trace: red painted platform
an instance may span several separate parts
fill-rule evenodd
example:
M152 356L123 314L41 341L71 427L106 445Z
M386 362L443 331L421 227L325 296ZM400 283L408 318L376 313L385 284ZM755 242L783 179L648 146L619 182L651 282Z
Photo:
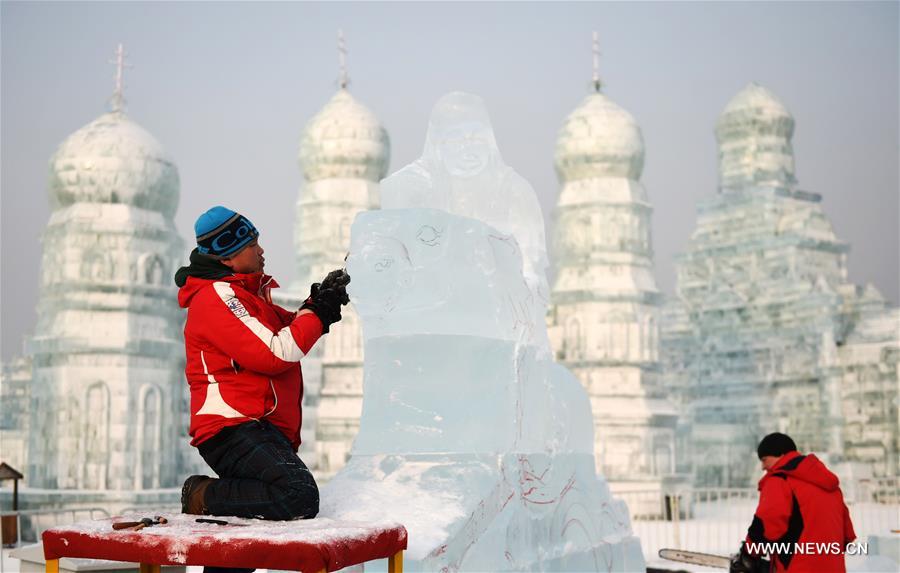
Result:
M82 522L45 531L42 536L45 557L48 561L65 557L104 559L158 565L201 565L274 569L309 572L332 571L371 560L393 557L407 548L407 532L403 526L395 523L365 523L333 520L326 518L280 522L226 517L215 518L228 521L230 525L196 523L198 516L179 514L161 514L169 522L134 531L111 529L114 522L134 521L157 515L149 513Z

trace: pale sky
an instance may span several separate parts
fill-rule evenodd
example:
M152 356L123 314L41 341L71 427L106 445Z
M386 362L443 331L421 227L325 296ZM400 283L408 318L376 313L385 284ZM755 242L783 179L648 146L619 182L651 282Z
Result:
M840 238L850 243L849 271L853 283L872 283L889 299L897 303L900 204L898 112L900 74L897 2L803 3L232 3L210 2L186 3L28 3L0 2L0 266L0 316L3 360L20 353L22 336L35 329L41 234L50 215L47 191L48 160L65 137L105 112L113 87L115 45L124 42L130 65L126 77L127 114L160 140L178 165L181 179L181 200L175 223L190 243L194 218L209 206L222 203L246 215L261 229L268 270L284 285L293 277L292 239L295 203L302 183L296 155L304 125L335 92L338 73L336 31L344 29L352 93L381 119L392 139L391 173L420 156L430 109L439 96L456 89L476 93L486 100L504 161L533 183L550 227L559 187L553 168L554 141L564 118L590 90L592 30L600 32L600 70L606 94L636 117L647 145L643 181L654 207L653 230L657 280L664 293L674 292L673 255L683 252L696 223L695 204L716 194L717 158L712 126L728 100L752 80L778 95L796 118L795 151L799 187L822 194L824 209Z

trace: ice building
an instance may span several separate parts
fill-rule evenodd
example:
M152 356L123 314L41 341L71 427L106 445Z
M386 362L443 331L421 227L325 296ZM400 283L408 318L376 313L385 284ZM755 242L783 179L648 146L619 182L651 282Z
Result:
M840 380L839 398L842 405L844 454L847 460L861 464L876 476L900 476L900 444L898 428L900 405L900 324L900 309L888 307L879 293L871 286L862 291L858 312L843 343L838 347L837 358Z
M31 369L31 361L24 357L18 356L0 366L0 460L17 469L25 468L28 438L30 385L32 376Z
M612 497L604 480L595 473L590 403L581 385L567 370L552 362L544 317L547 304L542 214L532 187L502 161L482 99L458 92L442 97L432 111L423 157L382 181L382 210L360 213L353 223L348 271L353 278L348 290L362 322L365 344L363 413L350 460L322 490L321 516L355 520L395 520L407 526L410 542L405 565L412 571L637 571L645 568L639 542L632 533L626 506Z
M350 243L350 228L354 217L360 212L379 207L379 181L386 175L390 156L390 144L387 132L372 112L353 97L348 90L346 73L342 73L340 89L306 125L300 145L299 160L305 181L296 206L295 242L296 264L295 278L289 290L297 305L308 296L310 283L321 281L330 271L344 266ZM355 309L350 304L343 309L341 321L304 361L304 392L301 457L317 469L316 479L327 480L345 463L358 428L362 404L363 348L360 323Z
M829 453L835 462L892 457L883 451L897 451L897 325L885 300L872 288L863 289L848 282L846 263L849 246L836 236L822 208L820 195L797 188L792 142L795 121L782 102L764 87L751 83L730 101L718 119L715 132L719 147L719 193L698 206L697 225L685 252L677 258L677 296L666 309L663 336L665 372L690 420L690 458L698 486L747 486L758 473L753 449L760 437L775 430L790 433L802 450ZM886 470L896 476L896 453Z
M49 191L52 213L44 233L37 322L34 335L26 340L26 354L30 367L25 474L26 486L47 491L24 493L26 505L68 505L94 502L111 508L141 503L176 504L181 481L200 461L187 442L188 403L183 371L182 314L176 302L172 273L184 257L184 248L173 221L179 198L179 170L158 140L125 114L121 86L123 53L120 45L118 84L111 109L64 140L50 160Z
M555 167L562 186L557 205L553 250L557 272L547 319L556 359L577 377L590 396L594 423L594 450L597 470L617 489L660 491L679 482L675 475L675 430L679 416L661 389L658 347L661 298L653 274L651 231L652 208L640 178L644 161L644 146L640 129L632 116L603 93L595 70L594 90L566 117L556 143Z

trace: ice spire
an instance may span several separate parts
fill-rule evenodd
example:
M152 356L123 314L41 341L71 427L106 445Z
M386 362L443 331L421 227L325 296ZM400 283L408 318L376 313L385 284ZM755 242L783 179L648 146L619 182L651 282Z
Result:
M124 68L129 67L125 62L125 52L122 43L119 43L116 50L116 58L108 63L116 64L115 85L115 89L110 101L111 105L111 111L115 113L120 113L124 111L126 101L124 95L124 83L123 79L124 73Z
M599 59L600 55L598 35L598 31L593 31L592 36L592 59L593 65L592 82L592 86L596 94L600 92L603 85L600 79L599 72Z
M340 71L339 84L340 89L346 89L350 82L346 64L346 58L347 50L342 29L338 29L338 50Z

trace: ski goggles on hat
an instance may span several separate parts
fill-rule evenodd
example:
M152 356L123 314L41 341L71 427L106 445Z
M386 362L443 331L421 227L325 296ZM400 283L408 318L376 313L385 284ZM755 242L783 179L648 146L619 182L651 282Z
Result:
M226 258L239 251L259 236L259 232L251 222L245 217L237 213L217 228L197 238L198 251L202 254L219 258Z

